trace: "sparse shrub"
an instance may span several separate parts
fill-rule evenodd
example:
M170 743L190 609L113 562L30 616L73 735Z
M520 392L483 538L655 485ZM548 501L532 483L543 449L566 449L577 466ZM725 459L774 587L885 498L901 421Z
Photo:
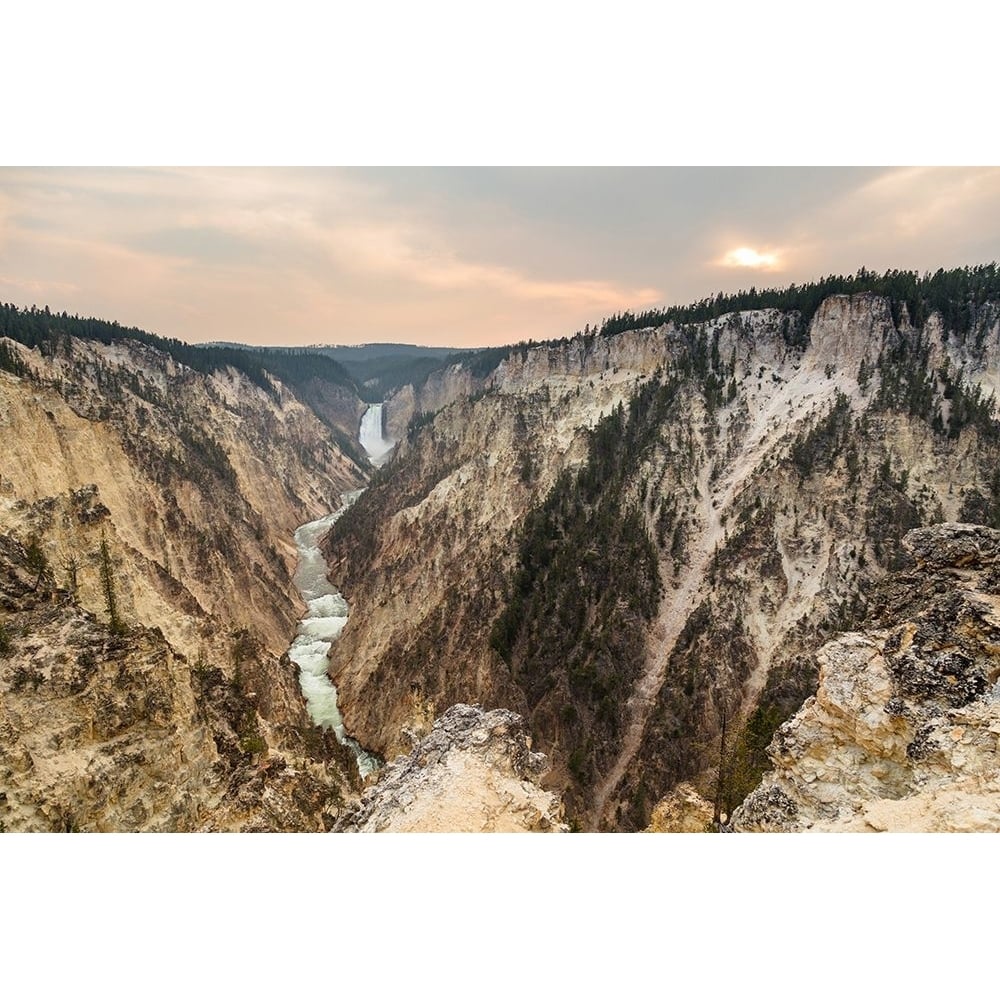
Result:
M267 749L267 744L260 731L256 713L252 708L248 708L244 716L239 735L239 745L242 752L248 754L257 754L264 753Z
M33 571L37 572L40 576L48 567L48 562L37 536L33 536L26 547L27 567Z
M36 591L49 568L48 562L37 536L32 536L26 547L26 564L29 570L37 574L32 590Z
M78 563L74 557L70 557L64 564L64 569L67 575L67 588L71 594L76 595L78 588Z

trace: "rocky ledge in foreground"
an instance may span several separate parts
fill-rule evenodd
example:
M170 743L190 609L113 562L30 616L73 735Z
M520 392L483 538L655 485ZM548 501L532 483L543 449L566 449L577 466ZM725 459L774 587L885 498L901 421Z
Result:
M555 794L543 790L536 782L548 770L545 755L530 751L530 740L521 716L504 709L485 711L480 707L457 703L435 720L431 733L419 741L409 755L399 757L385 768L376 784L366 791L359 805L338 823L336 830L346 832L481 832L564 831L561 802Z
M743 831L998 831L1000 822L1000 532L977 525L947 523L911 531L902 542L916 565L889 578L877 596L871 629L843 635L826 644L819 653L820 673L818 693L778 730L768 750L775 768L734 814L734 828Z

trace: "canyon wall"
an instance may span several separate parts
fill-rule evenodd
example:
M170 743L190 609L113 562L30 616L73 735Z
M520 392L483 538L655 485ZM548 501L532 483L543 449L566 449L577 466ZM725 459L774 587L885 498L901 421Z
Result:
M964 335L946 330L934 314L919 330L877 295L826 298L806 326L797 315L770 309L513 351L478 394L450 403L403 439L395 459L327 541L331 570L354 612L330 661L350 731L384 755L407 751L448 705L463 700L524 714L537 745L553 762L544 782L564 795L570 820L590 829L643 829L657 801L683 780L731 811L766 764L764 749L776 727L816 689L818 644L865 614L870 587L905 558L899 544L907 529L939 521L1000 518L1000 485L993 474L1000 442L984 396L992 390L1000 332L995 309ZM742 760L717 790L720 748Z
M341 492L363 484L365 472L333 443L330 427L276 379L267 389L229 368L205 375L148 345L123 340L109 345L67 337L46 353L3 339L9 370L0 371L0 431L5 439L0 474L0 531L9 593L0 608L6 650L0 655L3 740L0 763L8 777L0 820L11 829L324 829L358 780L351 756L310 725L286 651L302 608L292 583L295 527L335 507Z

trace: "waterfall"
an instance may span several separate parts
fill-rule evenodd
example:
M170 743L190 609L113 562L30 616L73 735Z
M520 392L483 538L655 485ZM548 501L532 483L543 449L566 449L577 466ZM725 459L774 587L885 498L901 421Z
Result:
M383 403L371 404L363 415L359 432L359 442L368 454L372 464L379 466L387 460L389 453L394 446L395 442L385 437L383 427Z

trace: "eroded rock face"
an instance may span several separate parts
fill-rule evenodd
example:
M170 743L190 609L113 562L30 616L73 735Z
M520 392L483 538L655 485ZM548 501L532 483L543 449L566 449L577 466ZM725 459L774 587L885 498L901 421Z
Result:
M292 581L296 555L291 536L297 525L328 511L342 491L361 484L364 473L334 440L336 427L353 432L360 401L341 388L312 385L293 391L276 381L260 386L233 369L194 372L149 345L124 340L110 344L67 338L57 352L39 352L5 339L4 346L21 359L21 374L0 371L0 434L5 442L0 481L0 828L14 830L326 830L359 780L350 753L310 724L287 649L302 607ZM113 585L118 622L111 621L106 580Z
M71 339L67 353L49 357L5 339L32 374L21 378L0 371L0 435L6 441L0 479L0 528L26 544L33 537L62 585L74 590L79 604L101 617L104 605L98 554L104 539L114 560L120 613L127 622L160 628L175 649L192 659L220 654L216 637L232 629L249 629L271 652L280 655L294 631L300 608L291 579L296 557L291 537L297 525L329 511L341 492L362 485L363 473L335 444L330 428L284 386L274 382L269 393L230 368L209 374L189 370L152 347L129 341L108 345Z
M819 651L819 691L778 731L768 751L776 767L735 813L734 828L741 831L853 830L1000 831L1000 589L997 585L1000 532L977 525L947 523L911 531L904 540L917 568L892 575L881 590L870 631L841 635Z
M481 707L457 704L435 720L431 733L419 741L409 755L398 758L384 769L377 783L366 791L359 806L338 823L336 830L347 832L484 832L563 831L562 808L557 796L540 788L537 782L547 769L545 756L530 750L530 741L521 717L507 710L484 711Z

